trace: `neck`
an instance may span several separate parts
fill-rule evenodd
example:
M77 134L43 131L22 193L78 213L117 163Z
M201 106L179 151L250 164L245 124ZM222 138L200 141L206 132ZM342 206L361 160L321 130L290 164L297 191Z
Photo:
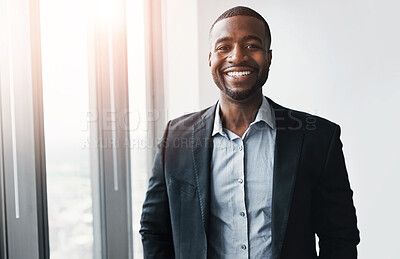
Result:
M249 126L254 120L257 114L257 112L262 103L264 96L260 94L241 102L234 101L227 98L221 94L220 103L220 116L222 120L223 127L229 130L239 136L242 137L244 133L248 128Z

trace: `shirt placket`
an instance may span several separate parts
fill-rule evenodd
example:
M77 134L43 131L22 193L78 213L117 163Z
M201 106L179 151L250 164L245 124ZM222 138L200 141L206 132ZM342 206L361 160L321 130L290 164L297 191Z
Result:
M234 217L237 224L237 240L238 258L248 258L249 241L248 238L248 226L247 213L245 201L245 180L244 147L243 139L239 138L235 140L235 152L237 152L235 162L235 168L237 169L237 173L235 179L237 186L237 193L235 202L236 208Z

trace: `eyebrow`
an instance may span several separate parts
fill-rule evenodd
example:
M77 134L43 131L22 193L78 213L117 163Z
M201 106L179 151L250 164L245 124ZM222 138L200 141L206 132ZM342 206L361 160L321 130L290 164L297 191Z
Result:
M226 41L231 41L234 39L231 37L224 37L217 39L215 43L215 45L216 45L221 42Z
M257 41L261 44L263 44L262 40L258 37L253 35L248 35L244 37L243 40L245 41L249 40L253 40Z
M261 44L263 44L262 40L258 37L253 35L248 35L244 37L243 37L242 41L253 40L257 41ZM221 42L226 41L231 41L234 39L231 37L224 37L217 39L214 46Z

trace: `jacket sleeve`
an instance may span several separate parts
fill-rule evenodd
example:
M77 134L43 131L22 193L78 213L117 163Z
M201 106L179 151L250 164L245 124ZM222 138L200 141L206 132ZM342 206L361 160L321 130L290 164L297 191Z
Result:
M340 140L340 127L335 125L325 164L318 187L317 186L316 201L315 226L316 232L319 238L319 245L320 249L319 258L324 259L338 258L343 259L353 259L357 258L357 249L356 247L360 240L359 235L359 231L357 227L357 219L352 197L353 193L350 187L342 149L342 144Z
M164 159L165 149L167 145L168 125L162 140L158 145L158 149L156 154L154 163L145 200L143 206L141 218L141 228L139 232L142 236L143 250L145 259L160 258L166 258L164 259L174 258L174 250L169 209L169 205L164 172Z

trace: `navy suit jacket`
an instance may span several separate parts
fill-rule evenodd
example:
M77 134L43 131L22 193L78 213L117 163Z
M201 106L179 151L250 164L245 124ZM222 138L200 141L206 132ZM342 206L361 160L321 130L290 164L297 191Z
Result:
M277 127L274 163L272 208L272 259L306 259L310 258L331 259L344 259L357 258L356 246L359 242L359 234L354 206L340 140L340 127L322 118L285 108L268 99L273 108ZM216 105L202 111L184 116L169 122L157 151L141 218L141 233L145 258L180 258L184 259L207 258L207 240L209 221L210 187L210 166L212 154L212 132ZM319 256L316 252L315 233L319 238Z

